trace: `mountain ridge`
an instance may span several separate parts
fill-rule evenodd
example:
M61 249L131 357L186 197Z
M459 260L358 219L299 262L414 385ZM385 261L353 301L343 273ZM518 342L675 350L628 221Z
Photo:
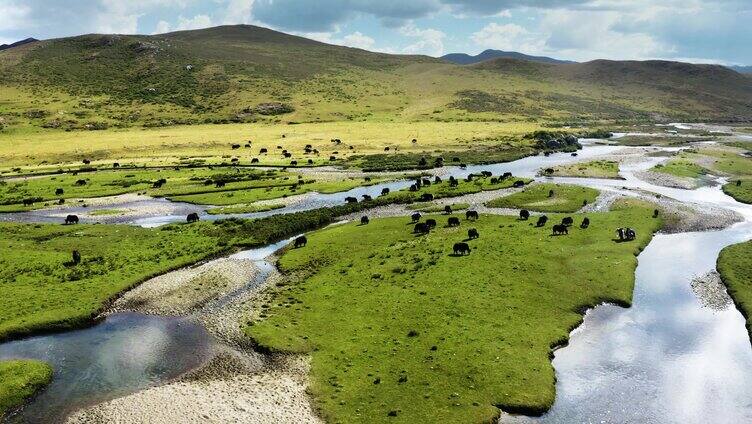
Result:
M613 121L752 121L752 79L723 67L660 61L595 61L583 63L552 63L513 58L498 58L461 66L438 58L418 55L394 55L329 44L252 25L235 25L154 35L120 35L94 34L40 41L23 47L0 51L0 118L6 127L24 125L70 129L236 122L279 122L283 123L364 120L515 121L572 122ZM260 114L258 104L283 103L274 114Z
M571 63L575 63L574 61L562 60L544 56L535 56L513 51L506 51L490 49L487 49L475 56L464 53L452 53L441 56L441 59L449 61L457 64L468 65L499 58L507 58L525 60L536 62L556 64Z

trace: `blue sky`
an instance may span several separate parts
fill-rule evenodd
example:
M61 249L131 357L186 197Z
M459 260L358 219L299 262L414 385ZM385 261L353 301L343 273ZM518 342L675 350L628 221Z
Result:
M228 24L248 23L264 26L336 44L394 53L415 53L435 56L455 52L477 53L488 48L493 48L581 61L603 58L612 59L670 59L703 63L752 64L752 0L451 0L129 0L0 0L0 44L28 37L50 38L90 33L131 33L150 34Z

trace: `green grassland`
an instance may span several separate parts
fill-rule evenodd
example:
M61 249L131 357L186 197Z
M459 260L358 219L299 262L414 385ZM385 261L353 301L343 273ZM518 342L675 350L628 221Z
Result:
M13 409L23 404L23 402L49 383L52 378L53 371L51 367L43 362L31 360L12 360L10 361L0 361L0 420L7 413Z
M383 182L384 178L367 179L363 178L325 179L303 179L302 175L276 170L226 166L222 167L186 167L153 169L131 168L105 169L37 176L19 179L0 180L0 212L24 211L44 207L59 203L59 199L76 200L130 193L139 193L197 204L222 205L245 204L260 200L274 199L313 191L327 193L349 190L355 187ZM167 180L161 187L154 187L154 183L162 179ZM33 205L25 205L21 202L27 199L35 199ZM56 195L56 189L63 189L63 195ZM217 182L225 183L220 188ZM80 185L82 179L86 184Z
M76 327L90 321L103 307L105 303L123 291L148 278L195 262L225 249L218 238L198 232L198 226L171 226L157 231L128 226L83 225L75 226L15 224L3 223L0 238L0 340L9 336L29 334L41 330ZM79 250L83 262L76 266L69 265L72 250Z
M672 175L677 177L694 179L699 178L707 174L707 170L690 159L684 158L683 159L680 154L680 158L670 160L664 164L658 164L650 170L657 172Z
M517 193L489 201L485 205L490 207L524 209L543 212L574 212L580 209L584 206L585 202L590 203L594 202L600 191L591 188L573 185L564 184L542 183L540 184L534 184ZM553 191L553 196L549 196L551 191Z
M531 149L532 142L521 137L525 134L540 129L540 124L523 122L517 123L491 122L330 122L292 125L274 124L242 124L175 126L160 128L131 128L89 132L29 129L0 132L0 172L4 171L8 174L17 167L26 172L44 170L54 172L67 165L89 159L92 166L111 167L114 162L154 166L174 166L196 163L209 165L230 164L231 158L238 158L237 165L250 165L253 158L257 158L260 166L289 166L292 160L297 160L300 166L307 166L307 159L313 160L315 165L337 164L367 155L387 153L389 157L405 153L427 155L443 152L487 151L493 149L497 151ZM305 153L305 146L309 145L319 151L318 155ZM281 150L287 150L292 154L292 158L284 158ZM232 144L240 144L240 149L232 149ZM268 153L259 153L264 147ZM331 161L329 156L334 156L337 160ZM251 147L244 147L250 141ZM342 140L338 144L333 139Z
M573 229L568 236L552 237L550 227L536 228L513 217L482 215L476 223L463 220L459 228L445 228L446 216L434 215L440 225L427 236L415 236L409 218L378 219L367 225L345 224L309 234L307 247L287 251L278 262L287 279L261 300L261 312L244 330L262 347L274 350L311 353L313 359L310 390L323 417L329 422L491 422L498 414L497 406L513 411L544 412L554 401L554 371L550 362L551 348L567 341L569 331L581 322L584 308L606 301L627 305L631 300L637 254L660 224L649 208L626 207L614 212L588 214L592 224L588 230ZM470 242L472 254L459 257L451 256L453 243L464 240L469 227L477 228L481 237ZM632 243L613 242L613 228L626 224L637 229L638 239Z
M721 252L717 261L717 268L728 291L738 308L747 320L747 329L752 335L752 241L746 242L726 247Z
M728 195L732 197L736 200L743 203L752 204L752 179L736 179L723 185L722 190ZM737 185L737 181L741 182Z
M619 165L617 161L600 160L558 166L551 168L553 172L548 172L543 169L543 174L552 176L573 177L598 178L602 178L619 179Z

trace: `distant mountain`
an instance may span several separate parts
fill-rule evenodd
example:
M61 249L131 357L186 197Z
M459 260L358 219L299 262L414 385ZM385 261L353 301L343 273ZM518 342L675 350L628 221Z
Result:
M0 51L27 44L40 41L34 38L27 38L23 40L22 40L9 44L4 44L0 45Z
M572 63L576 63L571 61L561 60L543 56L532 56L517 52L511 52L498 50L488 49L477 55L473 56L462 53L453 53L442 56L441 59L451 62L463 65L473 64L493 59L506 58L531 61L535 62L555 64Z
M752 74L752 66L727 66L730 68L740 73L748 74Z

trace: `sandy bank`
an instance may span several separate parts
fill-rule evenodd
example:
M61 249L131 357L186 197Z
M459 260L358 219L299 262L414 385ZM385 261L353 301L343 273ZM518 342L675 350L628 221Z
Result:
M251 423L256 424L275 423L320 423L309 404L306 391L309 361L306 357L281 355L273 357L264 357L254 354L248 355L228 351L220 353L205 367L192 373L173 383L151 388L77 412L68 419L68 424L114 423Z

